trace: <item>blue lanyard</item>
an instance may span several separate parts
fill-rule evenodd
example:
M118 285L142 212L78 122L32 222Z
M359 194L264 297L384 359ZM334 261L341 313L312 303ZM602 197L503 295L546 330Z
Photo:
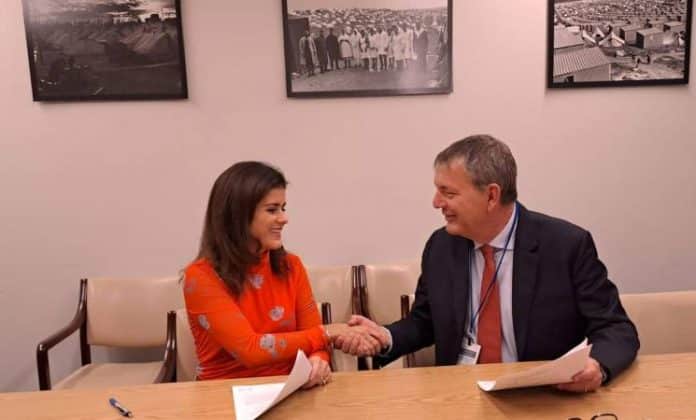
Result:
M471 345L471 337L473 334L474 326L479 315L482 309L485 305L496 282L498 273L506 254L511 237L517 226L519 215L518 206L515 202L514 216L513 225L508 233L502 255L497 265L491 282L486 290L482 299L480 299L480 303L478 308L475 313L471 316L469 329L467 339ZM469 256L469 276L471 276L472 260L473 252ZM470 290L470 310L473 309L473 303L472 298L473 294ZM476 250L472 248L472 251Z

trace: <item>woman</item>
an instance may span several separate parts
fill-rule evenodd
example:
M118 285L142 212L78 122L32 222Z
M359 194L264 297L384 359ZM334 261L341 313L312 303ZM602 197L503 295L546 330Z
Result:
M363 60L363 67L371 72L372 70L370 59L369 51L370 45L369 41L369 37L366 31L362 30L360 33L361 37L359 41L359 46L360 56Z
M406 39L404 34L400 26L396 25L394 27L394 36L393 45L394 57L396 64L396 69L403 69L405 65L405 57Z
M369 44L368 54L370 65L370 71L379 71L378 64L378 46L379 42L377 34L374 28L370 28L368 36Z
M346 27L343 34L339 36L338 41L339 43L340 55L343 60L344 64L344 69L347 69L351 67L351 62L356 53L353 49L351 45L350 32L350 28Z
M362 67L361 59L359 51L360 35L358 32L357 28L353 28L352 32L350 36L350 41L353 54L352 67Z
M394 51L395 33L394 35L395 30L393 28L389 28L388 33L387 59L388 64L387 65L388 70L395 70L395 58Z
M327 326L327 332L323 327L305 270L299 258L283 249L281 232L287 222L285 193L287 182L281 172L261 162L239 162L223 172L216 181L210 194L198 258L185 269L184 292L186 306L199 360L197 380L278 375L287 375L291 370L298 350L304 350L313 368L305 388L327 383L331 377L328 348L330 330L337 335L341 327Z

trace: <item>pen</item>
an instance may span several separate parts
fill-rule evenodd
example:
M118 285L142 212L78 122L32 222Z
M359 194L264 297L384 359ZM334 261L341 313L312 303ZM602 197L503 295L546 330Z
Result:
M131 411L121 405L116 399L112 397L109 400L110 405L116 409L122 416L127 417L133 417L133 415Z

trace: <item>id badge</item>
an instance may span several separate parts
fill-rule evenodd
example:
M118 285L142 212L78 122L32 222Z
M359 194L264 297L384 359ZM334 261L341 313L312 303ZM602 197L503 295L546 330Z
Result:
M461 352L459 356L458 364L474 365L477 363L480 353L481 349L481 345L474 343L463 346Z

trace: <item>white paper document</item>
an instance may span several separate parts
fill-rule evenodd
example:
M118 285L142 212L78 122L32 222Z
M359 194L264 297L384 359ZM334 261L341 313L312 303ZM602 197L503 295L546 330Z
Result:
M243 386L233 386L232 389L236 418L239 420L253 420L274 406L287 397L307 382L311 371L311 365L304 353L299 349L292 370L286 382Z
M482 390L487 391L547 385L557 384L570 382L573 376L584 369L589 356L592 345L587 345L586 339L584 342L572 349L564 355L559 358L522 372L512 374L504 375L494 380L478 381L478 385Z

